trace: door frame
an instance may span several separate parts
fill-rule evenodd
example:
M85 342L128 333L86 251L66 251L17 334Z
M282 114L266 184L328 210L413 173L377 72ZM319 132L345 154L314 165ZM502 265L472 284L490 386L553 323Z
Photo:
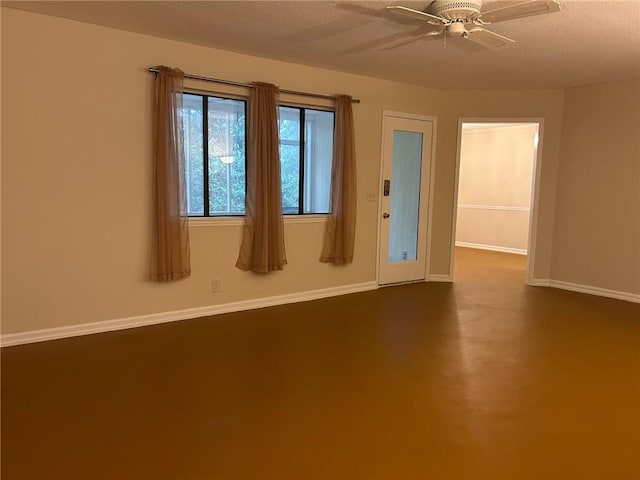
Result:
M544 131L545 120L541 117L530 118L526 117L466 117L458 119L457 149L456 154L453 203L452 208L452 221L450 259L449 269L451 281L454 281L455 241L456 236L459 186L459 178L461 154L462 130L463 123L538 123L538 139L533 162L531 197L530 208L525 277L524 284L529 285L535 285L534 274L535 258L538 229L538 217Z
M383 109L381 124L381 133L379 173L377 197L378 203L377 207L376 263L376 280L379 287L384 285L380 285L380 256L382 225L382 203L384 156L385 120L387 117L432 122L431 155L429 173L429 191L427 203L427 229L425 265L425 282L429 280L431 251L432 229L433 205L435 181L436 150L437 128L437 117L425 115L400 112Z

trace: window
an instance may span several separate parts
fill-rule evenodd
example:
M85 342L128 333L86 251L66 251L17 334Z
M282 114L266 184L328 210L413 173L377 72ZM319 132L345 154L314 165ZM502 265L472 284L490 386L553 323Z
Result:
M282 202L283 214L327 213L329 209L329 201L333 147L334 113L329 111L279 106L280 148L282 188Z
M190 216L224 216L244 214L246 177L245 170L246 156L246 101L193 94L184 94L182 113L186 169L188 212ZM328 213L329 202L333 148L334 113L329 111L287 106L279 106L281 178L282 182L282 206L284 214Z
M190 94L183 94L182 117L183 121L188 214L194 216L243 215L245 206L245 132L246 102L239 100L221 98Z

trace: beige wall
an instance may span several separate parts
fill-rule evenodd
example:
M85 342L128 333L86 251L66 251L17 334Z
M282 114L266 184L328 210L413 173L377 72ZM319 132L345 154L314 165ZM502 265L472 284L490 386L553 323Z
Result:
M367 192L377 192L383 108L432 115L437 92L429 89L252 57L5 8L3 12L2 91L3 119L2 131L3 187L3 333L77 324L374 281L375 277L377 203L366 201ZM357 137L359 199L355 262L343 268L319 263L324 223L287 224L285 228L288 265L284 271L261 277L235 268L242 226L191 228L192 277L164 286L145 281L149 254L151 191L151 125L153 77L145 67L159 64L178 66L188 72L243 81L258 80L273 82L287 88L330 94L347 92L363 100L354 109ZM222 292L211 294L211 279L221 279ZM203 84L203 88L223 89L220 85Z
M436 208L434 214L436 225L450 223L455 213L453 191L455 180L455 167L457 147L458 119L463 118L468 120L477 119L500 121L502 119L543 119L540 135L542 158L538 170L540 178L537 194L538 202L538 216L533 241L535 245L535 262L532 269L534 278L549 278L551 269L552 238L553 234L557 169L560 160L559 153L562 123L562 116L564 93L559 90L458 90L447 93L438 109L438 136L436 178ZM452 237L450 231L448 235L441 235L434 239L433 248L440 252L450 248ZM449 263L449 253L439 261Z
M561 281L640 294L640 81L621 82L569 89L566 93L561 152L562 160L558 174L558 190L555 223L552 278Z
M460 159L457 220L456 225L456 242L463 242L469 244L526 251L528 238L532 176L536 146L537 123L486 128L464 129L462 135Z
M375 281L377 204L366 200L367 192L378 193L382 109L438 116L431 273L447 275L449 268L458 117L545 117L545 128L538 256L534 270L538 277L549 276L555 188L563 97L562 91L472 91L448 92L338 72L284 63L3 8L2 17L2 281L3 334L86 323L331 287ZM283 272L261 277L238 270L234 266L240 239L241 226L203 226L191 228L192 278L165 286L146 282L150 224L150 143L153 77L145 68L159 63L179 67L188 72L243 81L256 80L275 82L286 88L325 93L349 93L363 100L355 109L359 199L355 263L342 269L318 263L324 223L286 224L285 231L289 264ZM210 293L212 279L221 279L222 292Z

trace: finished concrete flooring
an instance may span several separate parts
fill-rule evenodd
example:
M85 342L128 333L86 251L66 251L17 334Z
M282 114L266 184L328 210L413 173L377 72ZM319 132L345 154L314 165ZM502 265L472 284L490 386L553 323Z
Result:
M2 479L447 479L636 479L640 477L640 304L524 285L524 256L458 249L455 284L421 283L290 305L2 349Z

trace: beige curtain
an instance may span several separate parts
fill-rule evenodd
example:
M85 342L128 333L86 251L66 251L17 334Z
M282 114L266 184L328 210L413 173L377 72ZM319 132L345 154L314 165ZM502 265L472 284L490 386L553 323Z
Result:
M263 273L280 270L287 264L284 242L284 233L281 202L281 188L278 119L278 105L279 89L275 85L254 82L249 99L246 180L246 209L242 243L236 267L242 270Z
M356 173L355 144L352 105L352 96L341 95L336 98L336 121L331 184L331 206L326 228L323 250L319 261L338 265L351 263L353 259L355 236L357 194L356 189Z
M151 269L151 280L163 282L181 279L190 276L190 252L188 230L188 220L186 196L182 121L179 114L182 104L182 97L184 73L180 70L162 66L156 76L153 143L154 163L154 184L153 241Z

